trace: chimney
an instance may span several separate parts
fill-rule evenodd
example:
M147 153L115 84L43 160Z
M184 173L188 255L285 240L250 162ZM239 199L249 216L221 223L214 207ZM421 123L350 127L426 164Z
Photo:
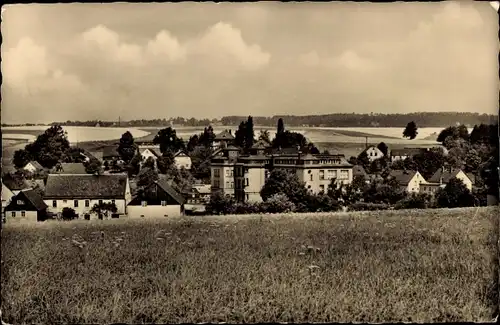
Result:
M233 130L229 129L229 134L232 135L232 131Z

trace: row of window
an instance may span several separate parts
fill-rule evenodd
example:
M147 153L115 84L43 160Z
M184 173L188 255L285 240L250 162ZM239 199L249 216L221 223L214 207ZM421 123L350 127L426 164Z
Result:
M74 201L73 204L75 208L79 207L79 200L72 200ZM52 203L52 207L55 208L57 207L57 200L53 200ZM90 207L90 200L85 200L85 207ZM63 204L65 205L67 204L67 200L63 200ZM111 200L112 205L113 204L115 204L115 200ZM102 204L103 202L103 200L99 200L99 204Z
M337 170L328 170L326 175L328 180L331 179L337 178L340 180L348 180L349 178L349 171L347 170L340 170L340 173L337 173ZM320 170L319 173L319 179L321 180L325 180L325 170ZM311 172L310 176L310 180L313 181L313 175Z
M25 217L26 216L26 212L25 211L21 211L21 217ZM16 211L12 211L11 214L12 217L16 217Z

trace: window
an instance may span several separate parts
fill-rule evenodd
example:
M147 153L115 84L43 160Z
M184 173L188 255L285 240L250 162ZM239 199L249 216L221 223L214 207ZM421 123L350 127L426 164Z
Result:
M90 220L90 214L85 214L84 217L85 220Z
M16 217L16 212L14 211L12 211L11 214L12 217Z
M100 205L103 204L103 200L99 200L99 203Z
M332 179L337 177L337 171L335 170L328 170L328 179Z
M79 206L78 201L79 200L74 200L74 207L78 207Z
M319 173L319 178L320 180L324 180L325 178L325 172L324 170L320 170Z
M310 181L313 181L313 175L311 172L310 177Z
M22 200L17 200L17 204L20 205L24 205L24 201Z
M323 193L325 189L325 185L320 185L320 191L323 191Z
M142 201L141 203L142 207L147 207L147 201Z
M220 181L219 180L215 180L214 183L214 187L216 188L220 188Z
M67 204L67 200L63 200L63 204Z
M57 201L55 200L53 200L52 205L52 207L55 207L53 208L57 207Z
M340 173L340 178L341 180L345 180L349 179L349 171L347 170L341 170Z
M246 200L249 200L249 194L246 194Z
M26 216L26 212L25 211L21 211L21 216L24 217Z
M111 201L113 203L111 204L115 204L115 200L114 199Z
M244 186L249 186L249 178L245 178L245 181L246 185Z
M89 207L90 205L90 201L89 200L85 200L85 207Z
M229 188L230 184L230 182L228 181L226 181L226 188Z
M230 169L226 170L225 174L227 178L228 177L230 176L230 170L228 170Z
M161 201L161 206L166 206L167 204L167 202L165 201Z
M234 182L231 182L230 188L234 188Z
M220 170L216 168L214 170L214 177L220 177Z

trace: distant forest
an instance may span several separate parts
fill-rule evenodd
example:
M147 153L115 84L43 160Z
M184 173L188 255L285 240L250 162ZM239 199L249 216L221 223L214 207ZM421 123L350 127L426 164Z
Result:
M423 112L421 113L395 114L357 114L351 113L343 114L339 113L322 115L310 115L302 116L286 115L269 117L253 116L254 124L260 126L276 126L278 119L282 117L288 127L404 127L408 122L413 121L420 127L445 127L456 124L463 124L469 127L483 123L486 124L494 124L498 123L498 116L491 114L465 113L455 112ZM240 122L246 120L247 116L226 116L219 119L208 119L184 118L180 117L167 119L162 119L119 121L101 121L97 120L87 121L77 121L55 122L52 125L56 124L68 126L95 126L108 127L117 126L124 127L167 126L171 124L175 126L202 127L210 125L222 125L235 126L240 124ZM13 126L5 124L1 126Z

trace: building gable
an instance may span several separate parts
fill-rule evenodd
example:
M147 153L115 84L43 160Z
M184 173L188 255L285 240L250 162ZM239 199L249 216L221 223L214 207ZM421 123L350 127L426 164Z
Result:
M34 190L29 190L25 191L22 191L12 198L10 204L6 207L5 211L42 211L46 209L47 205L43 201L42 197Z

